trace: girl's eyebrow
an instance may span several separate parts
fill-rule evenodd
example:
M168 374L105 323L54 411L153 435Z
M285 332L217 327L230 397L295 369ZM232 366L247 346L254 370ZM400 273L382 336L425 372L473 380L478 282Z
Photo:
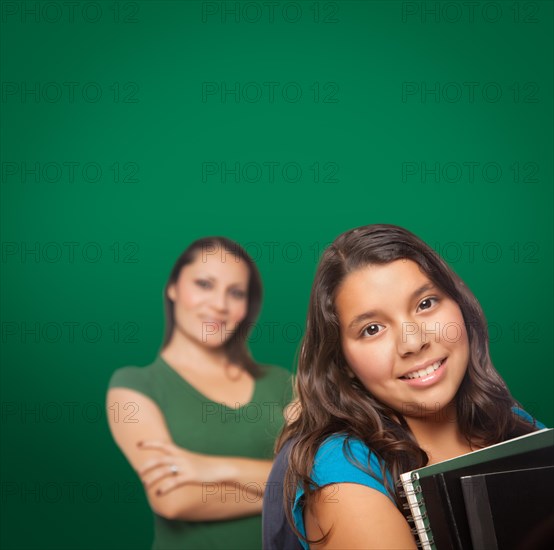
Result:
M423 285L413 292L411 296L412 299L422 294L435 289L436 288L434 284L432 282L428 282Z
M352 329L359 324L367 320L376 316L379 310L371 310L358 315L351 322L348 326L348 329ZM431 290L435 289L435 284L428 282L423 285L417 289L411 294L410 299L411 300Z
M351 329L360 324L366 320L375 317L377 314L377 310L371 310L373 311L368 311L361 314L355 317L349 325L347 329Z

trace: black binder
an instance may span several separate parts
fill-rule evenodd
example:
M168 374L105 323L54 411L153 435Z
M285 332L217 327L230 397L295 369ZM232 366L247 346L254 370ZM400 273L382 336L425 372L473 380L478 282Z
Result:
M533 433L439 463L402 474L401 482L414 525L414 533L418 539L418 544L427 550L469 550L473 548L472 537L478 536L476 532L472 535L461 478L486 474L503 473L516 470L527 470L554 466L554 429L546 429ZM511 520L501 519L500 511L495 512L498 519L494 526L494 533L499 533L503 528L499 521L510 521L513 528L524 534L536 527L538 539L544 538L547 527L530 523L525 526ZM550 485L549 499L544 502L542 493L544 482L539 489L536 483L531 490L537 493L537 499L544 503L546 517L553 512L552 498L553 490ZM513 502L513 495L518 493L517 485L518 481L515 477L513 485L504 484L498 495L504 495L505 500ZM473 526L481 519L480 512L469 511L469 515L473 514ZM476 481L489 487L488 477L486 481ZM499 550L510 547L502 544L498 543ZM553 472L550 468L543 471L547 476ZM533 546L527 546L524 550L530 550ZM495 495L494 508L498 500ZM529 476L538 475L530 472ZM486 550L495 548L487 546Z
M533 467L550 466L554 465L554 446L535 450L445 472L421 479L420 483L425 500L426 508L430 523L432 527L434 540L438 550L467 550L472 547L472 539L461 480L462 476L467 476ZM510 498L512 487L505 486L505 498ZM552 509L552 503L547 505Z
M538 468L532 468L467 476L460 478L463 492L473 548L475 550L521 550L531 548L531 541L536 539L535 532L541 537L540 530L554 519L552 501L554 490L554 465ZM542 536L542 544L554 542L546 531Z

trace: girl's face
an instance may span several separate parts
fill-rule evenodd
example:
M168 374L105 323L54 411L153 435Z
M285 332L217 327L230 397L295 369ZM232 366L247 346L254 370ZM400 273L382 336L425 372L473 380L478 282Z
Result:
M186 337L206 346L215 348L224 344L247 314L248 298L249 268L245 262L220 248L214 254L206 255L199 252L195 261L183 267L176 282L168 287L167 294L174 303L176 330Z
M438 413L452 402L466 371L469 357L469 344L462 313L457 303L437 288L414 261L402 259L383 265L369 265L349 274L338 289L335 304L340 321L341 343L344 355L351 370L375 398L407 417L420 417Z

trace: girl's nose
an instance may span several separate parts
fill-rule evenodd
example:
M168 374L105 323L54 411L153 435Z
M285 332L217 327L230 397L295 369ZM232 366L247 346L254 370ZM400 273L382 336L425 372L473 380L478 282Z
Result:
M410 321L402 323L402 325L398 340L397 346L398 350L401 355L417 354L423 349L429 346L427 335L425 329L421 324Z

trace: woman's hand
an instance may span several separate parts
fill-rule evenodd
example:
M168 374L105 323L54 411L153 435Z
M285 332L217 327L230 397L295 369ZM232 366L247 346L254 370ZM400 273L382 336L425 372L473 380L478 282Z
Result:
M264 487L271 467L271 460L221 456L208 456L183 449L174 444L163 415L155 402L139 392L125 388L110 388L107 398L107 409L110 429L116 442L131 464L133 468L150 487L144 487L151 508L156 514L169 520L198 521L227 520L261 514L262 499L250 496L250 487ZM120 403L134 403L140 422L117 422L114 415L109 413ZM237 483L249 491L247 495L240 488L240 495L245 494L245 498L224 498L229 494L237 494ZM169 469L171 465L177 466L177 476ZM141 447L136 443L149 442ZM159 481L152 480L154 475ZM159 488L161 494L155 494ZM214 479L218 481L205 483Z
M170 443L151 440L139 442L138 447L142 450L155 450L162 451L163 455L147 461L139 468L138 473L146 489L150 488L157 483L160 484L155 494L163 495L180 486L189 483L214 483L222 481L221 476L221 461L215 457L194 453Z
M300 402L298 398L296 398L287 405L283 411L283 414L286 424L289 425L298 419L301 413L302 407Z

